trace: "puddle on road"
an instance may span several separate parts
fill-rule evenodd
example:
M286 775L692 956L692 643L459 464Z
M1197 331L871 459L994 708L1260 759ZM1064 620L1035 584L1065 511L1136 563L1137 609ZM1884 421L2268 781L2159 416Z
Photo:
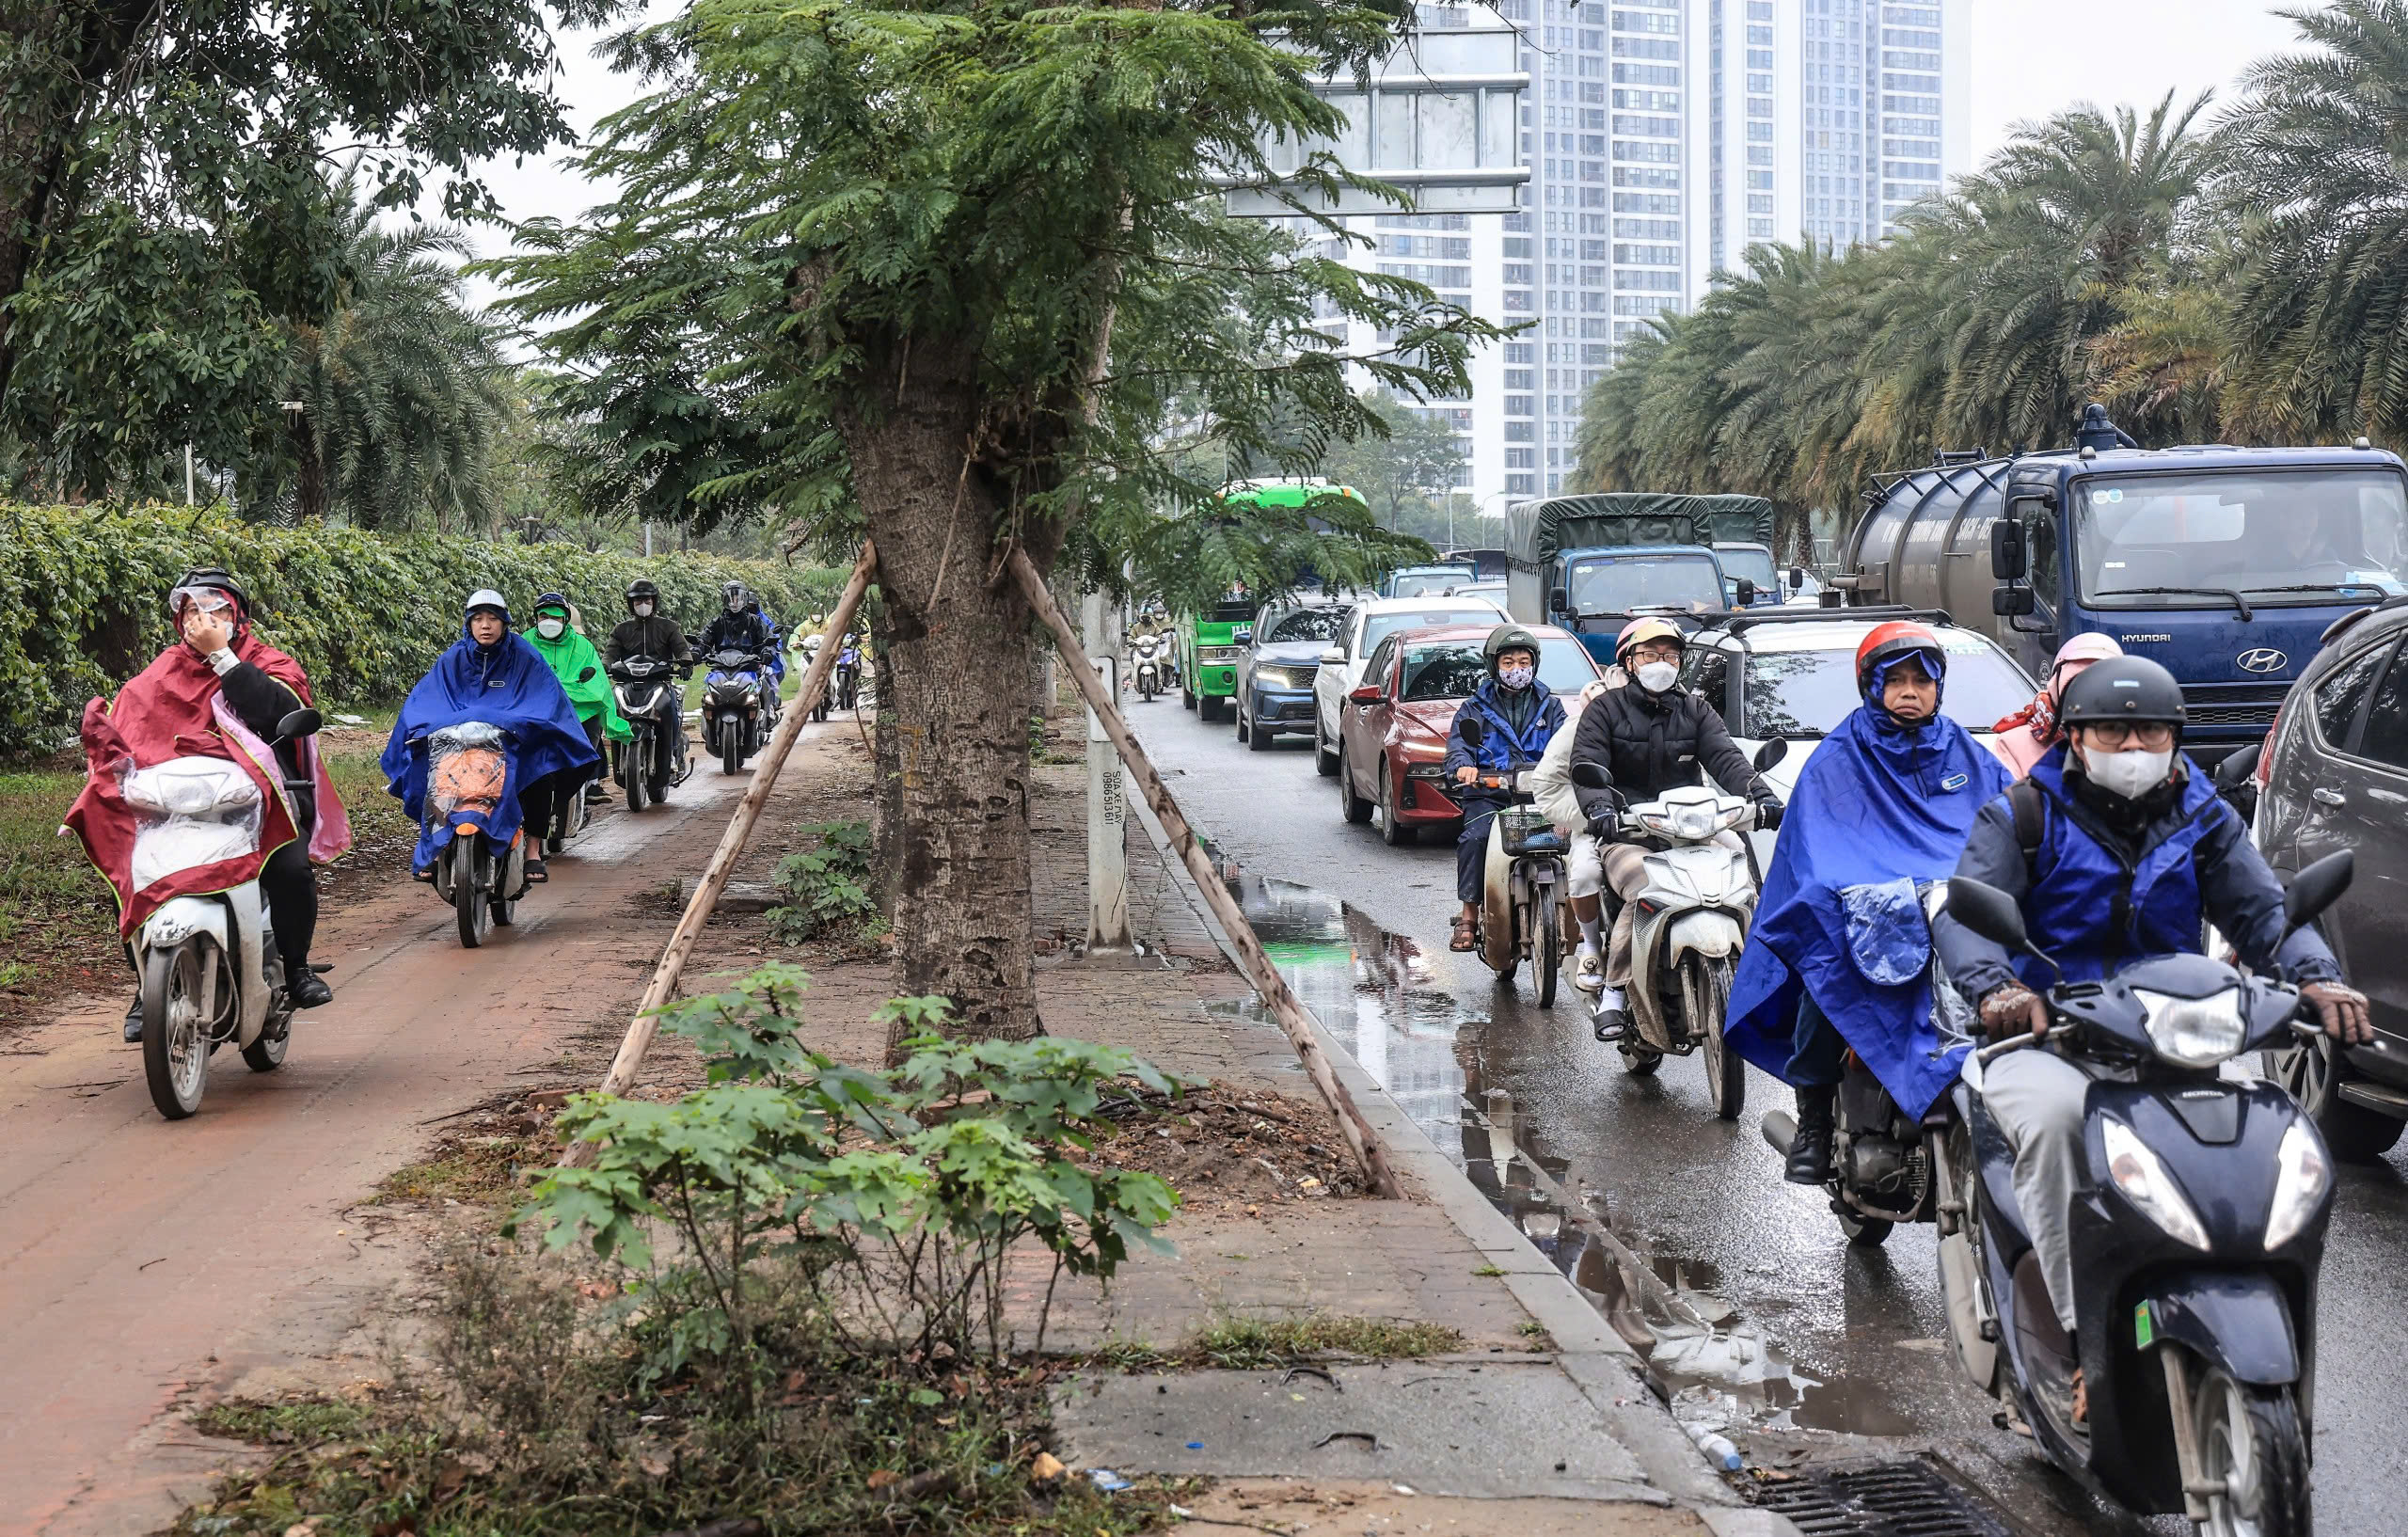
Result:
M1257 878L1225 867L1228 886L1291 989L1491 1202L1558 1267L1641 1355L1680 1419L1706 1427L1810 1428L1884 1435L1909 1428L1878 1387L1811 1379L1792 1366L1781 1342L1735 1305L1716 1266L1614 1227L1607 1192L1572 1182L1565 1160L1532 1154L1522 1111L1508 1091L1483 1080L1483 1045L1491 1016L1445 991L1418 942L1386 930L1335 896L1296 883ZM1250 1018L1265 1018L1259 1003L1215 1006Z

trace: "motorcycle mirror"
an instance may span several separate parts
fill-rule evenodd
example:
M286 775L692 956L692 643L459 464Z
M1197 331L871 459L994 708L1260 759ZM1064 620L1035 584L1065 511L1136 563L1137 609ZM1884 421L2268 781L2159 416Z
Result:
M1583 788L1603 791L1612 788L1612 777L1605 767L1591 761L1583 761L1572 765L1570 776L1574 784Z
M2252 746L2236 750L2219 762L2213 776L2216 785L2226 789L2237 788L2254 775L2261 754L2261 747Z
M1487 734L1485 722L1477 716L1462 718L1458 726L1466 744L1476 750L1484 744Z
M1948 880L1947 913L1969 929L2012 952L2024 953L2031 947L2018 902L1999 889L1972 878L1958 876Z
M2287 882L2285 895L2287 933L2305 927L2340 898L2352 885L2354 870L2353 853L2343 848L2307 865Z
M588 666L581 670L578 681L581 683L592 681L595 674L594 668Z
M289 741L314 736L322 730L323 719L318 710L305 707L289 713L279 720L277 730L279 739Z
M1787 740L1781 738L1773 738L1763 743L1756 751L1752 757L1752 765L1757 771L1761 772L1768 770L1785 760L1788 751Z

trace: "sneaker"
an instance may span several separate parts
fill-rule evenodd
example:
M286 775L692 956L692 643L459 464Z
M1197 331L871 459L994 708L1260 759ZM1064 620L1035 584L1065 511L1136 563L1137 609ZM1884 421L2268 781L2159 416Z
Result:
M1597 952L1584 946L1577 953L1576 964L1575 985L1577 990L1592 995L1602 993L1605 985L1603 960Z
M601 804L610 802L613 798L604 784L597 781L589 784L585 788L584 797L588 804Z
M304 964L290 971L287 987L288 995L294 1008L307 1009L319 1007L333 1001L333 990L316 972Z

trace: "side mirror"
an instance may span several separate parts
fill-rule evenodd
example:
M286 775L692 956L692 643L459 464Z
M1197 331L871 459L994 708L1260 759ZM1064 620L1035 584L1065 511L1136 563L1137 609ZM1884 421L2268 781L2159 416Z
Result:
M2287 932L2305 927L2339 899L2348 890L2353 879L2353 853L2342 848L2306 866L2288 881L2285 894Z
M1787 580L1789 588L1794 592L1802 589L1805 581L1805 572L1802 566L1794 565L1789 569Z
M2239 749L2228 754L2218 763L2213 777L2218 787L2226 790L2236 789L2248 782L2254 775L2262 752L2261 747L2253 746Z
M1484 744L1487 735L1487 728L1484 721L1477 716L1458 718L1459 728L1466 744L1476 750Z
M2036 599L2031 588L2016 586L2003 586L1992 589L1991 603L1994 615L2012 618L2031 615L2036 610Z
M1348 696L1350 702L1358 705L1370 705L1379 703L1383 697L1383 690L1380 685L1373 683L1360 686L1352 690Z
M595 669L589 665L580 671L578 681L582 683L591 681L595 675Z
M2018 581L2028 576L2029 559L2024 528L2013 510L2021 503L2010 503L2009 515L1993 523L1990 532L1991 561L1994 578L2001 581Z
M1611 789L1613 782L1609 770L1593 761L1581 761L1571 766L1570 777L1575 784L1587 789L1602 791Z
M1550 612L1571 612L1571 608L1567 588L1556 587L1549 590L1549 599Z
M1952 877L1948 883L1946 912L1972 931L2017 954L2029 949L2028 936L2017 901L1996 888L1969 877Z
M1346 655L1342 648L1334 646L1323 650L1319 658L1320 664L1325 666L1342 666L1346 660Z
M1787 740L1781 738L1772 738L1763 743L1752 756L1752 766L1760 773L1770 769L1785 760L1788 753Z
M279 740L295 740L314 736L322 730L323 718L317 709L305 707L289 713L280 719L277 727Z
M1735 580L1735 607L1746 608L1753 606L1757 596L1757 590L1751 578L1740 578Z

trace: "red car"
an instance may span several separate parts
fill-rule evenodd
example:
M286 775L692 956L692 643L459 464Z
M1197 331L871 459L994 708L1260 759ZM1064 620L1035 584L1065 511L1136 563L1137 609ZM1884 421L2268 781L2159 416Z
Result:
M1400 631L1386 637L1367 659L1361 682L1341 703L1338 779L1345 821L1369 822L1376 806L1385 841L1392 845L1410 843L1419 826L1455 827L1463 815L1446 786L1443 761L1455 712L1487 673L1481 648L1494 626L1461 625ZM1570 697L1602 674L1576 637L1553 626L1528 626L1540 642L1539 675L1550 691Z

